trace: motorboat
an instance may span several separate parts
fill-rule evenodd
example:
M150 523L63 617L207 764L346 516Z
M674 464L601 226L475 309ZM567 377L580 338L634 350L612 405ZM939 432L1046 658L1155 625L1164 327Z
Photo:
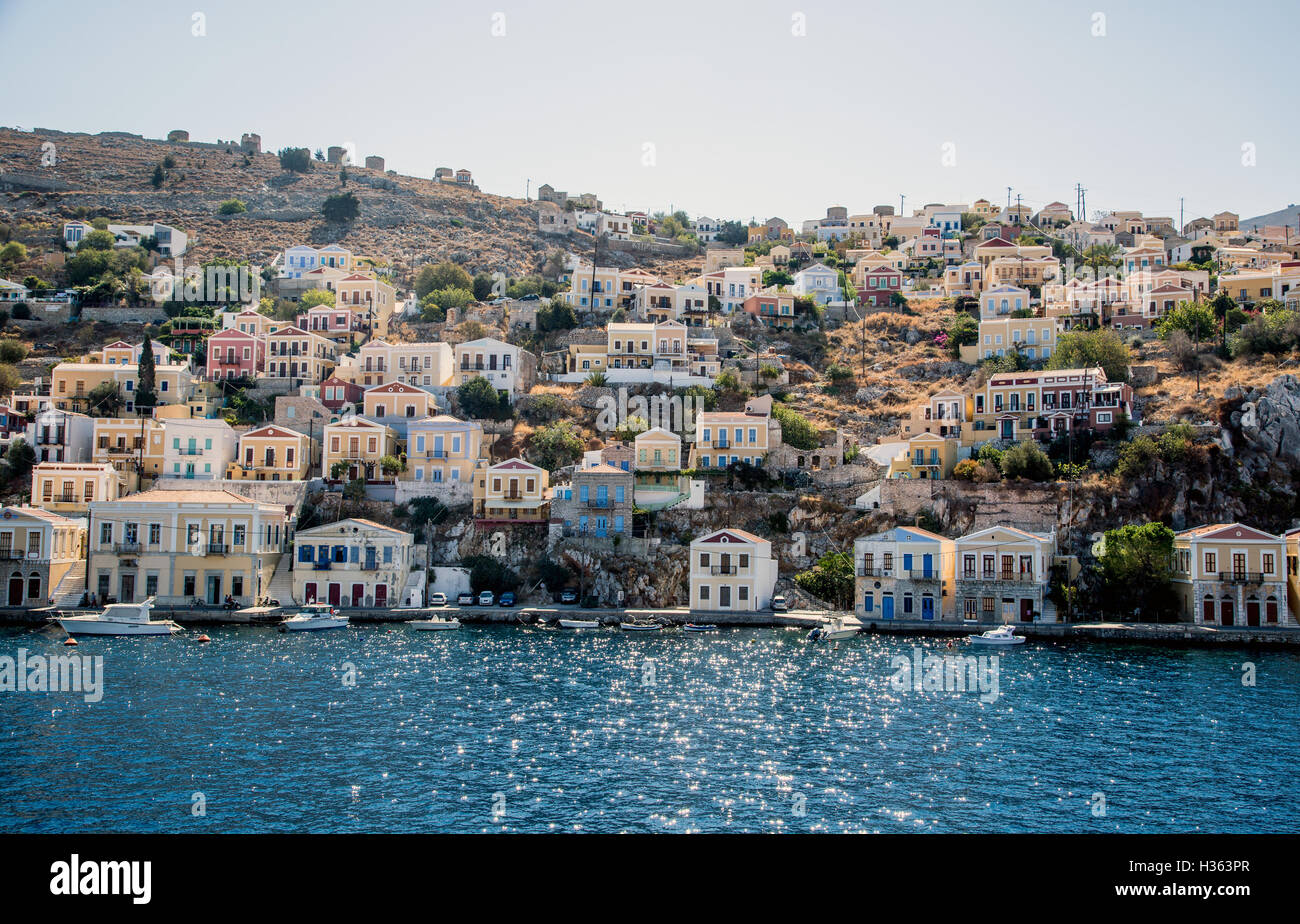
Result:
M428 619L406 621L406 625L416 630L432 631L437 630L453 630L461 628L461 622L456 618L450 618L435 616Z
M717 632L719 627L715 624L701 624L687 623L682 627L683 631L700 633L713 632Z
M624 622L620 623L620 628L624 631L640 632L659 631L663 628L659 623L649 622L636 621L632 622Z
M573 619L560 619L559 622L560 627L570 629L595 629L600 627L599 620Z
M90 615L62 616L58 618L60 625L70 636L81 635L171 635L182 628L172 620L152 620L149 615L155 598L151 597L140 603L116 603L107 605L101 613Z
M1008 647L1025 643L1025 638L1015 635L1015 627L1009 624L1005 624L976 635L968 636L969 643L975 645Z
M837 641L855 636L861 629L860 623L846 621L841 615L830 618L820 625L811 630L808 635L809 641Z
M295 615L285 618L280 625L281 631L312 631L345 627L349 624L348 617L340 614L338 609L327 603L307 603Z

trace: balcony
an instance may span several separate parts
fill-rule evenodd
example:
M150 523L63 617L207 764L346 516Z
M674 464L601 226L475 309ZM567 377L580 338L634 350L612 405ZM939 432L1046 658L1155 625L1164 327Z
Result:
M978 581L993 581L1005 583L1038 583L1031 572L1025 572L1019 573L1012 571L985 570L975 571L966 570L961 573L961 580Z
M42 499L44 503L68 504L77 503L81 500L77 494L61 494L46 496ZM94 498L87 498L85 502L90 502Z
M209 543L206 547L206 554L210 556L224 556L230 554L231 548L229 545L217 543Z
M909 580L918 581L937 581L941 580L941 576L937 571L931 570L911 570L904 573Z
M862 577L880 578L892 576L892 569L878 568L868 568L859 564L857 571L857 576Z
M1232 572L1218 572L1218 581L1222 583L1241 584L1259 584L1269 580L1281 580L1272 576L1256 572L1232 571Z
M328 560L323 561L314 561L312 564L312 570L317 571L326 571L331 569L332 562Z
M125 542L123 543L117 543L113 545L113 551L117 554L140 554L142 550L141 544L137 542Z
M177 455L184 456L199 456L203 454L203 450L196 448L183 448L174 450Z
M611 508L613 502L608 498L591 498L584 503L588 508L603 509Z
M712 566L710 569L710 573L715 576L722 575L734 575L738 574L738 570L737 566L731 565L722 565L720 566Z

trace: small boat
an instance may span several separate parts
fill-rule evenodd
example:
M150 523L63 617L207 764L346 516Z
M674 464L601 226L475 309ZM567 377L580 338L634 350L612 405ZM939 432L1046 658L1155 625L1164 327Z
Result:
M151 620L149 615L155 598L151 597L140 603L121 603L109 604L100 614L59 617L58 622L69 635L171 635L182 628L172 620Z
M1007 624L986 631L978 635L973 635L968 637L969 642L974 645L994 646L1007 647L1025 643L1025 638L1014 634L1015 630L1014 626Z
M719 627L715 624L700 624L688 623L682 626L684 632L717 632Z
M824 623L811 630L808 635L808 641L837 641L855 636L860 630L860 624L846 622L844 618L836 616L831 618Z
M312 631L346 627L349 623L347 616L340 615L338 610L327 603L310 603L304 605L295 615L285 618L280 625L281 631Z
M645 632L652 631L659 631L663 628L659 623L635 621L633 622L623 622L619 624L623 631Z
M560 627L570 629L591 629L600 628L599 620L570 619L560 619L559 622Z
M415 630L454 630L462 627L458 618L448 618L435 616L431 618L422 620L409 620L405 624Z

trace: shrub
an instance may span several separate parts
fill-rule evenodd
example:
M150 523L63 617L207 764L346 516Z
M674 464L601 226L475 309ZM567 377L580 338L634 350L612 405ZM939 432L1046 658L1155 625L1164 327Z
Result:
M807 418L787 406L773 403L772 416L781 423L783 442L795 449L810 451L820 448L820 440L817 430Z
M1008 479L1022 479L1034 481L1048 481L1054 478L1054 469L1049 457L1032 441L1025 441L1003 452L1001 463L1002 475Z
M12 313L13 320L29 320L31 316L30 306L24 302L15 303Z
M307 148L284 148L279 151L278 155L281 168L288 171L303 173L309 172L312 168L311 154Z
M247 206L240 200L234 198L223 201L218 208L218 213L222 215L229 215L243 213L247 212Z
M1110 382L1126 381L1128 377L1129 349L1114 331L1106 328L1093 331L1062 333L1046 365L1047 369L1068 369L1100 366Z
M354 220L358 217L360 209L360 203L355 194L350 192L328 196L323 204L321 211L327 221L334 222L348 222Z

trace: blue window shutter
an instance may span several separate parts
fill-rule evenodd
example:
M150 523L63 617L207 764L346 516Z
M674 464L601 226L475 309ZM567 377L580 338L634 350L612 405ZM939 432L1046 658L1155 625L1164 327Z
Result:
M621 534L624 530L624 517L620 515L614 517L614 531ZM620 494L622 489L620 487Z

